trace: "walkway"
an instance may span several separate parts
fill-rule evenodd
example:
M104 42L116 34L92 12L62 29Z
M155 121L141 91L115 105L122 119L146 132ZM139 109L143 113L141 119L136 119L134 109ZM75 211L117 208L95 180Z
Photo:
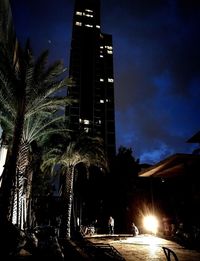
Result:
M164 253L162 247L166 247L169 248L175 252L178 258L178 261L200 261L200 253L194 250L190 250L186 249L178 244L174 242L153 236L149 235L139 235L135 237L124 235L117 235L111 236L101 235L97 235L92 237L86 238L91 242L97 244L109 244L115 248L124 258L127 261L163 261L167 260ZM174 258L170 260L175 260Z

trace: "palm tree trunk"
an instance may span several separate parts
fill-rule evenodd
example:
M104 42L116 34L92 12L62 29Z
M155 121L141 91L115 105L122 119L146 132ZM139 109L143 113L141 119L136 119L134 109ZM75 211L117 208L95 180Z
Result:
M19 151L19 155L17 161L17 173L16 184L14 194L14 201L12 211L12 223L15 224L22 229L25 227L21 225L24 224L26 220L22 220L25 215L21 210L26 211L23 207L24 202L25 190L25 174L27 166L29 162L29 144L25 142L23 142L20 146Z
M74 171L74 167L72 166L71 165L68 169L68 171L66 175L65 173L64 179L62 192L63 204L63 213L61 223L61 237L64 238L68 238L68 240L71 236L71 216L72 210L73 192L73 187Z
M27 209L26 214L27 212L26 219L27 223L26 221L27 228L30 228L32 223L31 217L30 212L31 214L31 200L32 186L33 170L31 166L29 164L26 174L27 174L26 177L27 181L26 179L26 189L25 187L26 191L25 193L26 197L26 203Z

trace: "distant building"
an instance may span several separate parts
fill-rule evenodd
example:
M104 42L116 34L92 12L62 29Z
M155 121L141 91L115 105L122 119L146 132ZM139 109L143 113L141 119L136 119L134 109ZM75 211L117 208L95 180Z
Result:
M73 23L70 58L69 75L75 82L75 86L68 89L68 95L78 101L69 107L69 113L70 117L69 121L69 125L72 130L80 132L83 131L92 136L98 136L103 138L105 146L105 150L109 158L112 158L115 154L116 150L115 146L115 121L114 98L114 85L113 62L113 51L112 36L101 32L100 15L100 0L76 0L73 18Z

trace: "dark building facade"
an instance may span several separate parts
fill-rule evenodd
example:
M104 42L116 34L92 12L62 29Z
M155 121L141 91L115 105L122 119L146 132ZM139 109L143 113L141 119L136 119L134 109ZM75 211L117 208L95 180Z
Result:
M69 75L75 82L75 86L68 89L68 95L78 101L69 107L69 125L72 130L76 131L85 132L92 136L98 136L103 138L105 146L105 150L109 158L112 158L115 154L115 121L114 98L113 48L112 43L112 36L101 32L100 21L100 0L76 0L73 18L73 22L71 46L70 58Z

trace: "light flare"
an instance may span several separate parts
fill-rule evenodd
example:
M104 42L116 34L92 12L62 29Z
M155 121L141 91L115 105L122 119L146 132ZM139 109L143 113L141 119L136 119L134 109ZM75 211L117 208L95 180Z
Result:
M145 216L143 222L144 228L148 231L153 232L151 233L155 234L157 233L159 224L157 218L155 216L149 215L150 216Z

